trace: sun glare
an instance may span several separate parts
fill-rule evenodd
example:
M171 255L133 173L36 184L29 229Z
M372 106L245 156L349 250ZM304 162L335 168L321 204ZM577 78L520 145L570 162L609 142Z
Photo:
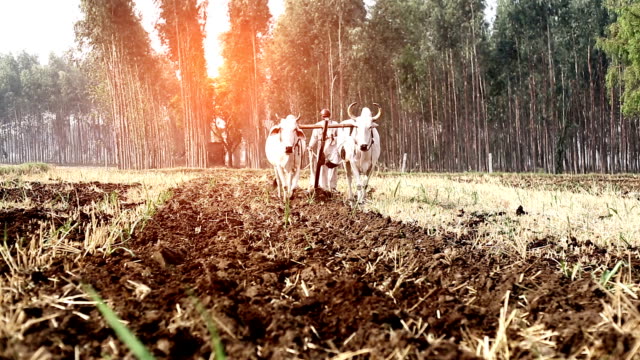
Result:
M220 39L220 35L229 30L228 6L229 0L210 0L207 11L207 20L205 31L204 47L209 77L216 77L219 73L219 68L223 65L224 61L222 54L222 45ZM135 0L136 11L141 15L143 26L150 35L152 47L159 52L164 52L165 50L162 46L158 35L155 29L159 16L159 9L153 0ZM276 18L284 12L284 0L269 0L268 6L273 17Z
M214 77L218 75L220 67L224 64L224 60L222 56L222 45L220 39L221 34L229 30L228 5L229 0L211 0L209 3L206 30L206 37L204 45L209 76ZM269 0L268 5L273 18L276 18L284 12L284 0Z

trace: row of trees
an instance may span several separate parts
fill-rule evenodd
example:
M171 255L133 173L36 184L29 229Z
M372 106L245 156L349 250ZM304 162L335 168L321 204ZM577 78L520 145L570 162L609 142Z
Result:
M185 156L185 165L193 167L205 167L207 159L206 146L209 140L210 125L212 114L212 87L208 80L204 55L203 41L204 25L206 21L205 11L208 3L206 0L199 3L195 0L156 0L161 10L160 16L161 20L157 26L162 42L169 47L169 57L179 75L180 94L179 98L183 131Z
M224 144L228 154L233 154L243 138L248 145L247 150L247 165L259 168L264 157L263 145L266 138L262 119L270 117L269 99L264 96L265 72L263 61L264 54L263 49L271 18L268 7L268 0L237 0L229 2L230 30L220 37L224 45L222 52L225 62L216 81L216 114L225 120Z
M527 171L542 169L549 172L638 171L638 166L631 161L631 156L639 151L623 145L638 142L638 131L632 131L633 118L621 117L619 103L620 88L606 87L607 57L597 45L598 39L604 37L606 27L611 21L609 12L604 8L602 1L568 0L548 0L543 2L525 2L503 3L499 6L492 39L493 46L488 76L491 92L488 99L498 133L493 138L500 168Z
M74 90L81 105L52 105L23 90L9 90L0 81L2 130L13 135L4 147L11 147L12 161L37 158L58 156L60 162L112 161L122 167L137 168L183 165L205 166L209 131L216 133L230 155L244 139L249 167L265 166L263 146L269 123L278 115L301 114L304 122L316 122L320 108L329 108L337 120L346 118L346 106L355 100L365 107L379 102L385 111L379 128L383 140L382 167L399 168L404 154L408 154L410 169L418 171L487 171L490 166L501 171L592 172L640 171L640 128L636 114L640 111L638 37L640 5L631 0L551 0L519 1L499 0L495 22L489 27L484 18L485 0L378 0L368 8L363 0L285 0L285 13L273 22L266 0L230 0L228 11L231 27L222 38L225 62L217 79L207 79L203 45L206 1L156 0L161 12L157 29L168 51L164 56L152 53L148 37L133 10L132 0L82 0L83 20L77 24L77 37L88 53L80 63L63 59L48 67L71 66L65 72L78 74ZM26 84L28 72L61 72L13 58L21 67L13 72ZM87 146L93 142L104 146L91 161L74 152L69 144ZM59 135L45 139L38 127L51 126ZM0 77L17 67L2 57ZM37 145L16 151L22 141L20 135ZM19 107L13 96L28 96ZM73 133L84 126L82 135ZM43 94L58 94L52 89Z
M95 109L88 92L89 85L88 79L70 56L59 57L52 55L47 66L40 65L37 57L23 52L17 56L0 54L0 161L5 162L46 161L62 164L113 164L112 137L105 118Z
M21 53L16 59L11 55L0 56L0 131L3 160L13 162L36 161L83 164L114 164L123 168L151 168L184 165L198 167L206 166L213 88L207 76L202 43L206 2L159 0L162 18L157 27L163 42L169 49L168 56L155 54L150 47L149 37L135 12L132 0L82 0L80 6L84 16L75 26L76 36L83 55L78 60L69 55L63 58L52 56L46 66L39 65L36 57Z
M77 39L89 52L88 62L95 70L96 77L93 90L109 119L115 135L116 162L120 167L133 168L166 167L181 164L196 167L206 166L206 151L208 120L211 114L211 87L206 76L206 68L202 43L204 16L202 10L207 2L197 5L195 0L186 1L168 0L158 1L161 11L161 19L157 27L163 42L169 49L168 58L156 55L152 52L148 35L141 25L139 17L135 14L132 0L112 0L108 1L82 0L81 7L84 17L76 26Z
M91 69L94 77L94 91L101 110L109 119L113 130L115 145L115 162L120 166L126 168L146 168L172 165L172 144L163 140L171 134L165 103L166 99L162 84L158 80L160 61L152 55L147 34L134 13L131 1L102 1L82 0L81 7L85 18L76 24L76 33L81 45L90 50L86 66Z
M571 0L499 1L495 22L490 30L484 19L485 1L479 0L378 0L370 9L360 0L287 0L285 14L281 16L256 59L255 46L226 40L226 62L238 63L248 59L257 70L242 72L263 77L264 118L273 118L272 111L301 113L308 123L316 121L318 109L329 107L338 119L345 119L345 106L353 100L369 106L373 101L383 104L385 112L380 129L385 144L381 162L388 168L398 168L404 153L408 153L411 169L444 171L487 170L491 153L493 169L506 171L589 172L640 171L640 130L634 112L621 112L621 104L640 103L636 95L627 95L638 83L637 71L628 67L637 57L633 50L633 39L640 24L634 1ZM256 16L259 3L231 0L230 10L235 6L243 7L242 17L230 11L231 25L245 23L252 15L257 23L264 23L264 17ZM233 53L239 49L252 50L251 54ZM230 83L237 74L229 74L224 80ZM626 44L615 36L627 38ZM618 60L611 66L610 57Z

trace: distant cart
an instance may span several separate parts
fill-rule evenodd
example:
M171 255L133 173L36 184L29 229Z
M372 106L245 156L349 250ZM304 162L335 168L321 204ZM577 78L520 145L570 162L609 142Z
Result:
M223 142L209 142L207 145L207 167L221 166L225 166L225 150Z

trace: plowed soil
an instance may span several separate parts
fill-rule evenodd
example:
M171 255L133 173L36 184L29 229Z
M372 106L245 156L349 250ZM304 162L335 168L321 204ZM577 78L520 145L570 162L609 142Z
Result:
M501 310L518 311L508 332L512 358L532 358L552 354L562 357L578 356L586 346L619 359L634 348L633 338L606 327L598 328L607 294L589 275L572 280L560 271L557 262L533 251L527 259L517 259L490 249L473 247L472 235L430 236L427 230L380 215L351 208L338 195L297 193L288 212L276 198L268 180L258 181L255 174L220 171L181 185L126 247L133 251L60 260L44 271L32 273L33 285L26 293L71 294L69 284L90 283L159 359L207 359L213 350L201 314L194 310L196 302L208 309L230 359L314 359L338 356L381 359L386 358L449 359L475 358L475 345L485 337L493 340L499 332ZM19 347L0 338L0 355L8 358L44 347L54 359L96 358L113 353L118 340L93 306L78 304L72 310L91 316L87 321L69 310L57 318L57 324L45 320L32 326ZM548 338L554 345L533 345L522 331L535 325L556 333ZM25 312L34 320L60 311L56 307L44 306ZM28 218L42 215L22 213L11 226L26 230ZM598 259L606 250L588 246L589 255ZM486 218L476 214L468 220L470 229ZM554 239L539 239L540 247L554 247ZM638 259L632 259L632 272L638 273ZM598 264L612 267L617 259ZM104 195L95 193L96 201Z
M0 225L5 234L12 234L4 239L10 244L20 239L39 232L40 228L40 222L51 222L57 227L61 227L71 219L75 223L85 223L91 221L91 216L85 207L93 203L97 203L111 197L113 201L120 202L122 208L137 206L137 203L124 203L124 195L128 189L140 185L132 184L112 184L95 182L85 183L59 183L49 184L34 182L26 182L0 187L0 201L16 203L29 202L25 205L6 209L0 209ZM66 238L81 241L84 235L80 226L75 226L69 232ZM100 223L111 220L111 216L107 214L98 214Z

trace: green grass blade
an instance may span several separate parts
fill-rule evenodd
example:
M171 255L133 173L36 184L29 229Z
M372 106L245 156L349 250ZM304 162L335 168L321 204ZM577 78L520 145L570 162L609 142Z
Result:
M133 353L139 360L154 360L153 356L140 340L123 324L113 310L107 306L97 292L89 285L85 285L84 290L88 293L92 300L96 302L96 306L108 324L114 331L118 337Z
M393 197L396 198L397 196L398 191L400 187L401 180L398 180L398 182L393 192Z
M215 325L210 315L195 295L190 291L187 292L192 298L195 304L196 308L201 315L205 322L210 335L211 344L215 354L215 359L220 360L226 360L227 358L222 344Z
M604 271L602 275L600 283L604 286L608 284L608 283L615 275L619 270L622 265L624 265L624 261L618 261L614 267L611 271L607 270Z

